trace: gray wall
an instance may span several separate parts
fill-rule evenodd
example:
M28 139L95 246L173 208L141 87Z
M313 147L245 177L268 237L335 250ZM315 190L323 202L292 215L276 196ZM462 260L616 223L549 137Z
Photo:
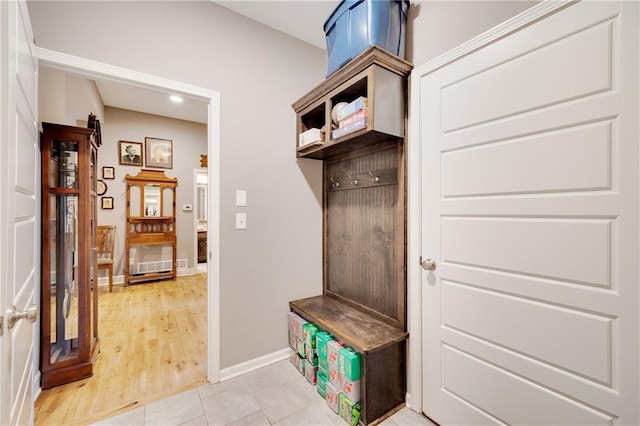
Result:
M42 47L171 79L218 91L221 95L221 294L221 368L228 367L287 347L286 319L289 300L322 293L321 245L322 227L321 204L321 162L309 160L295 161L295 115L290 104L324 79L325 53L321 50L236 14L211 2L65 2L43 1L28 3L36 44ZM243 231L235 231L235 211L246 211L248 228ZM247 190L248 207L235 208L236 189Z
M222 98L221 133L221 367L228 367L287 347L285 314L288 300L321 293L321 164L313 160L295 161L295 117L289 105L324 79L325 55L323 51L242 17L210 2L73 2L32 2L29 7L37 44L44 47L220 91ZM412 3L407 28L407 59L418 66L528 8L536 2L422 1ZM234 208L235 189L248 190L248 208ZM247 211L247 231L234 231L235 211Z
M173 152L173 168L163 170L168 177L178 178L176 198L177 259L188 258L188 268L196 268L196 256L194 249L195 234L193 212L182 211L183 204L194 204L194 169L200 169L200 155L207 152L207 125L186 121L173 119L115 108L105 107L105 124L101 127L103 144L99 151L98 164L100 171L103 166L115 167L115 180L104 180L108 187L106 196L114 197L114 210L98 210L98 224L116 224L117 232L114 275L124 275L124 241L126 217L125 205L126 197L126 185L124 179L126 174L137 175L142 167L119 165L119 140L131 141L144 143L146 136L155 137L172 140Z

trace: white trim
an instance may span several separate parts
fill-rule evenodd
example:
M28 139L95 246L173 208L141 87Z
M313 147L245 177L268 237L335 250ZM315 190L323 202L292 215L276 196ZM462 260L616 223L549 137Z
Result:
M290 353L290 348L288 347L279 351L256 358L224 369L220 371L220 381L225 381L246 373L253 371L274 363L287 359Z
M220 181L219 177L220 161L220 92L187 84L152 75L63 53L37 47L35 53L41 65L67 72L73 72L86 77L106 79L132 85L151 88L159 88L196 99L208 102L208 150L209 158L212 164L209 170L209 183L210 205L208 221L209 227L208 242L209 252L220 253L219 210ZM207 377L210 382L218 382L220 375L220 335L219 322L220 268L219 256L215 256L216 261L209 262L208 269L207 295L208 299L207 358ZM215 171L211 172L212 167Z
M491 44L573 4L574 0L546 0L540 3L434 59L414 69L410 77L409 90L411 102L408 115L409 127L407 150L408 154L407 235L407 267L408 319L409 343L407 372L408 376L406 402L408 407L417 412L422 412L422 323L421 308L422 272L419 260L422 248L421 214L421 172L420 97L420 81L422 77L459 59Z

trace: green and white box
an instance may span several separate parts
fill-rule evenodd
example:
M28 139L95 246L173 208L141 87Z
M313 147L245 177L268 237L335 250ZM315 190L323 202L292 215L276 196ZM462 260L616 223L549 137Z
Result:
M308 322L303 325L302 329L303 339L306 345L316 349L316 335L319 330L314 324Z
M338 362L340 383L341 392L350 400L354 402L360 402L360 389L361 367L361 355L351 348L346 347L339 350Z
M318 357L318 369L319 373L323 374L328 378L329 370L327 352L327 343L334 339L329 333L321 331L316 334L316 349Z
M318 372L316 377L317 379L317 392L324 398L326 398L326 386L328 381L327 376L323 374Z
M345 421L353 426L357 425L359 420L361 408L359 403L356 403L348 399L342 392L339 396L339 414Z

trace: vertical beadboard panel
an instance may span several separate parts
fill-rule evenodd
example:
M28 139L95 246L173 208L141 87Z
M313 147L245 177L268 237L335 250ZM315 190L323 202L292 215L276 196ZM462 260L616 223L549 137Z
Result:
M351 185L348 189L336 191L329 190L326 195L326 284L326 290L379 313L404 326L404 292L398 292L398 286L404 287L404 274L398 274L398 268L402 269L404 265L398 265L398 259L404 264L404 255L399 255L404 239L404 217L398 214L399 184L364 187ZM379 170L398 168L399 158L397 146L328 164L325 175L326 183L325 188L330 188L331 179L373 173Z

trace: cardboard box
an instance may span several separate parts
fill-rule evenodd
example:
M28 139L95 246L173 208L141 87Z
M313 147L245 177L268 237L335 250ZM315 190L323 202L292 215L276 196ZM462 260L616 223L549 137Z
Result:
M334 412L339 413L339 398L340 392L338 387L329 381L326 382L325 399L327 404Z
M296 351L292 350L290 350L290 354L289 359L292 365L303 375L304 375L305 360L301 357L300 357Z
M360 389L361 367L361 358L360 354L350 348L346 347L339 350L339 368L340 388L342 393L354 402L360 402Z
M315 349L316 347L316 335L319 331L317 327L313 324L308 322L302 326L302 331L303 339L306 345L311 347Z
M319 372L318 372L316 376L317 380L317 392L324 398L326 398L326 386L328 381L327 376Z
M333 340L333 337L328 333L321 331L316 334L316 349L318 360L319 373L321 373L328 377L329 371L328 361L327 354L327 342Z
M345 395L341 394L339 396L339 414L345 421L354 426L358 424L361 408L359 403L355 403L347 398Z
M318 367L318 357L315 351L315 349L305 344L305 358L308 362L314 366Z
M329 373L328 378L330 382L337 386L340 386L339 363L339 350L345 347L339 342L335 340L327 342L327 351L328 367Z
M315 385L316 385L317 381L317 370L318 370L317 366L314 366L305 360L304 363L304 373L305 377L310 384Z

